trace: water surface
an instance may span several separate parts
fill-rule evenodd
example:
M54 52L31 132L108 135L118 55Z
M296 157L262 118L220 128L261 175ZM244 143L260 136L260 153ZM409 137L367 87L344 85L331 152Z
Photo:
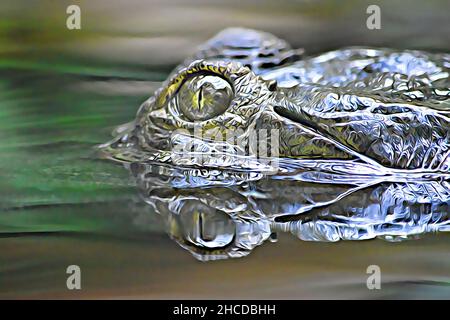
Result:
M301 233L314 239L302 239L297 230L309 223L326 223L328 213L321 208L311 220L300 223L290 222L289 229L253 216L237 222L216 212L206 218L193 215L184 220L161 207L155 207L148 197L150 188L161 199L181 199L193 190L174 191L163 174L140 179L138 175L149 168L136 167L130 172L121 165L97 158L95 146L108 140L114 127L134 118L138 106L164 81L171 69L199 44L224 27L231 25L242 25L271 31L312 53L354 44L396 47L448 52L448 20L444 2L437 1L424 9L418 1L411 14L405 13L406 8L391 4L385 27L378 33L370 33L364 27L364 4L338 8L329 1L314 10L307 4L274 7L269 5L237 15L232 3L227 8L226 18L217 24L216 14L223 18L224 5L214 4L188 10L200 19L197 25L178 19L185 29L167 22L177 20L186 9L185 5L156 3L151 6L137 1L132 7L116 3L105 8L101 2L87 6L84 30L76 35L58 27L64 24L64 5L46 1L33 18L21 5L4 4L0 78L0 240L0 296L8 298L88 297L189 298L450 298L450 238L447 232L448 226L446 214L420 217L421 210L427 210L427 203L396 202L397 213L409 207L411 215L398 218L416 231L406 242L394 236L362 241L317 242L303 240L335 240L336 233ZM252 205L264 213L311 204L311 195L331 196L345 186L314 186L291 184L289 193L281 193L276 182L263 181L234 189L218 186L196 192L195 196L207 203L228 204L237 208ZM408 193L408 184L384 184L354 193L348 200L381 231L388 227L381 223L383 216L369 215L378 198ZM232 232L238 223L242 230L254 231L255 237L248 237L246 250L237 250L239 258L231 260L227 250L215 252L215 261L202 250L195 251L183 239L212 240L224 246L233 239ZM73 292L66 289L66 267L72 264L80 265L82 272L82 291ZM382 270L382 290L372 292L366 288L367 266L377 264ZM188 204L187 212L199 212L198 203ZM442 181L436 185L421 185L427 190L445 187ZM274 194L275 201L262 197L265 191ZM254 192L253 203L248 203L249 188ZM37 17L46 17L49 24L40 24ZM444 200L440 207L443 214L448 203ZM103 21L93 22L102 11ZM350 236L355 234L342 232L336 234ZM207 228L213 224L215 234ZM333 210L340 211L340 203ZM160 18L150 19L150 14Z

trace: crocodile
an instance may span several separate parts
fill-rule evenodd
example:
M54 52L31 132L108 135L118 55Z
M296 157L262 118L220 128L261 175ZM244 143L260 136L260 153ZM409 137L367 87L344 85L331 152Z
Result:
M389 241L398 241L431 232L448 232L450 206L450 80L450 55L423 51L352 47L309 56L301 49L294 49L286 42L269 33L249 29L231 28L220 32L177 66L157 91L141 105L134 120L115 129L113 140L100 146L102 156L122 163L130 170L143 199L151 208L151 212L161 216L170 237L199 260L203 261L246 256L256 247L269 240L276 240L276 234L288 232L305 241L365 240L379 237Z
M229 169L245 172L269 172L278 174L300 169L326 168L329 172L337 169L350 174L368 173L375 175L397 174L406 175L448 173L450 166L450 55L445 53L432 53L416 50L399 50L380 48L349 47L307 57L302 49L294 49L285 41L269 33L244 28L229 28L219 33L200 47L195 53L177 66L158 90L141 105L134 120L115 129L113 140L101 146L102 154L111 159L127 163L138 162L149 162L201 168L210 170ZM265 132L266 136L254 138L254 132ZM267 152L260 156L260 144L265 146ZM276 162L261 160L277 158Z

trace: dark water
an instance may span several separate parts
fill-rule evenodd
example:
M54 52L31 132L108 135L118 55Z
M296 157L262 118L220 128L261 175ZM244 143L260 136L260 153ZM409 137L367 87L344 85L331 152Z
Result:
M365 28L365 4L338 5L328 0L312 6L309 2L259 5L255 10L239 11L237 5L214 3L195 7L182 3L147 3L136 1L132 5L118 2L80 2L86 13L82 30L77 35L64 29L66 3L43 2L42 6L32 12L20 3L2 4L0 75L0 291L0 297L15 298L86 297L193 298L450 298L450 234L430 232L417 239L395 242L378 239L364 241L312 242L299 240L294 231L279 230L273 225L261 228L267 241L243 252L245 257L204 263L195 258L178 236L198 237L197 217L180 221L169 215L155 213L155 208L146 201L146 180L137 180L122 166L97 158L95 146L108 140L113 127L134 118L137 108L164 80L172 68L199 44L225 26L242 25L271 31L312 53L354 44L419 49L448 52L448 3L434 0L429 6L416 2L410 5L379 3L386 7L385 24L380 31L371 32ZM82 291L69 291L66 287L66 267L73 264L80 265L82 272ZM380 266L382 273L382 289L370 291L366 288L367 267L374 264ZM218 200L238 204L245 200L237 190L214 188L211 192ZM222 241L229 241L230 221L219 216L216 221L221 227ZM305 200L312 192L330 194L330 190L312 190L302 186L303 194L294 188L291 194L301 194ZM262 203L271 211L283 202ZM199 192L195 196L211 200L211 194ZM159 196L168 198L173 191L161 190ZM261 184L257 187L266 190L277 186ZM379 195L390 193L382 189L371 191ZM150 184L157 182L161 175L150 179ZM355 200L371 198L355 194ZM248 2L243 6L254 9L254 3ZM215 235L201 234L207 238Z

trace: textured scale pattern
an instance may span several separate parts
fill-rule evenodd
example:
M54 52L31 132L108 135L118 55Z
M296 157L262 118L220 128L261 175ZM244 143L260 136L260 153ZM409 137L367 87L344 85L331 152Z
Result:
M249 139L251 131L277 129L280 137L278 155L292 159L352 159L377 165L381 168L448 172L450 163L449 134L450 91L449 86L450 54L430 54L418 51L397 51L389 49L353 48L338 50L307 58L300 55L285 42L267 33L244 29L227 29L203 45L194 56L185 60L154 95L141 106L136 119L122 135L104 148L111 157L122 161L163 159L174 164L170 155L172 134L181 129L193 139L205 136L224 136L231 131L240 130L242 137ZM203 121L192 122L182 114L175 98L181 85L194 75L206 73L221 77L230 83L234 91L231 104L224 112ZM224 154L224 168L232 161L237 169L246 160ZM249 148L244 156L255 156ZM209 142L203 139L206 150ZM221 166L220 162L214 162L214 166ZM158 152L163 153L165 157L157 156Z

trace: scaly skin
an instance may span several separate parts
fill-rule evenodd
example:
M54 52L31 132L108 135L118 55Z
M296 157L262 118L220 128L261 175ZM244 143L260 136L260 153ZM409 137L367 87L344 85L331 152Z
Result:
M135 121L120 129L116 139L102 147L109 157L121 161L146 161L220 168L232 163L233 168L247 168L236 155L257 156L254 148L232 147L230 143L220 144L209 141L205 137L224 137L231 132L238 132L243 145L248 145L252 133L256 131L276 129L279 135L278 156L296 161L303 159L358 162L368 164L376 168L412 172L448 172L450 164L449 81L450 56L445 54L432 54L416 51L395 51L387 49L353 48L334 51L310 58L300 58L301 51L291 49L287 43L269 34L247 29L227 29L201 47L194 56L185 60L154 95L141 106ZM224 79L232 90L229 106L221 104L224 96L215 96L210 83L191 93L187 83L205 78L201 76L211 76L207 79ZM223 156L221 161L212 162L187 159L173 151L181 146L195 152L208 152L215 150L214 157ZM204 118L204 112L224 111L209 118ZM192 100L180 100L182 89ZM196 122L197 111L203 114Z

